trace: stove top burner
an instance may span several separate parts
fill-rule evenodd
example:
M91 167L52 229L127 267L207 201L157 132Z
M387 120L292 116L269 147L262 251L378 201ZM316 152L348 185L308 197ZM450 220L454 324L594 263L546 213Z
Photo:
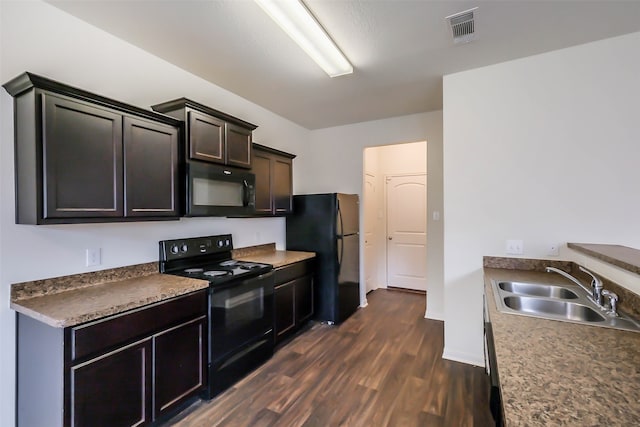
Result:
M205 271L203 274L203 275L211 277L215 277L231 275L234 273L231 271L211 270L209 271Z
M226 261L220 262L219 266L232 266L238 263L238 261L236 260L228 260Z
M185 273L192 274L200 273L204 271L204 269L202 268L188 268L184 270Z
M256 269L254 268L259 268L263 265L254 263L243 262L239 267L240 269L247 270Z

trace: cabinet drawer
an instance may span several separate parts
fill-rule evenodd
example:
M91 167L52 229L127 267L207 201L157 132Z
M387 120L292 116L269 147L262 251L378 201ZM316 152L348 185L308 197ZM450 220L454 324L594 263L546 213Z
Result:
M281 267L275 270L275 283L276 285L288 282L296 278L312 273L313 271L314 259L302 261L287 266Z
M70 328L70 357L72 361L92 355L143 336L148 335L182 321L207 314L207 290L202 290L122 314L75 327Z

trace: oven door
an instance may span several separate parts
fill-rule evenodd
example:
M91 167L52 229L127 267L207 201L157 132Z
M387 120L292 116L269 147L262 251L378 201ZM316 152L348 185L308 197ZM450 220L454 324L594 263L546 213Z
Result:
M212 216L245 215L253 213L255 209L255 175L243 170L198 162L192 161L187 164L187 185L186 216Z
M211 288L210 297L210 346L211 361L216 361L272 331L273 327L273 289L274 285L273 273L270 272L259 276L243 280L237 285L221 289Z

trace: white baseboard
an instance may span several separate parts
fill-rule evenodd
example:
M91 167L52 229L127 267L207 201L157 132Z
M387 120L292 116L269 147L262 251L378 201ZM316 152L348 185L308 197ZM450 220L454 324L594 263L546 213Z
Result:
M479 355L463 352L452 350L445 348L442 355L443 359L459 362L476 366L483 367L485 366L485 361L483 355Z
M424 317L427 319L442 321L444 321L444 313L442 312L432 311L434 310L428 311L428 309L425 313Z

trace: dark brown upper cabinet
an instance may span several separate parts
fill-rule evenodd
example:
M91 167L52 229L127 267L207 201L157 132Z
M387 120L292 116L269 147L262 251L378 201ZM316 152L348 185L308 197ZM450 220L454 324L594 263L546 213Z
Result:
M123 178L123 153L122 116L111 110L100 108L87 103L44 92L40 96L45 108L42 118L42 129L43 183L42 194L44 201L42 219L94 217L122 217L124 211L122 194ZM21 149L34 149L22 139L17 146L19 199L26 196L21 185L34 171L25 168L26 160L33 161L38 156L26 155ZM19 124L24 115L17 115Z
M190 111L187 113L188 119L187 131L189 136L189 158L194 159L217 163L224 163L225 159L224 152L224 137L225 125L224 121L215 118L197 111Z
M45 224L175 219L179 217L180 139L183 125L179 120L103 97L29 73L24 73L2 86L14 97L15 132L16 224Z
M251 145L252 137L252 132L257 126L222 112L185 98L182 98L151 106L154 111L169 115L186 123L186 155L188 159L222 164L249 169L252 165Z
M177 127L133 117L125 117L124 120L125 216L129 217L166 216L178 216L179 196L177 178L179 178L179 141L180 133Z
M256 215L269 216L278 216L292 213L292 161L295 157L295 155L254 143L253 146L253 166L252 171L255 175L256 179L255 186L255 195Z

